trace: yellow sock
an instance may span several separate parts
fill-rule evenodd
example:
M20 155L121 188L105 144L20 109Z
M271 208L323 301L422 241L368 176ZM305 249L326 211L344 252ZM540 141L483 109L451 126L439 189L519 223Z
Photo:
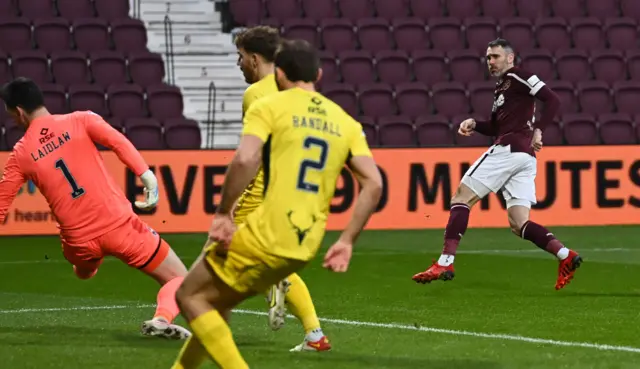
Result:
M190 323L194 333L202 345L221 369L248 369L249 367L242 357L233 339L231 331L229 327L217 310L212 310L199 316Z
M203 347L195 336L192 336L186 341L181 350L174 364L171 369L194 369L199 368L207 357L207 353L204 347Z
M321 327L308 289L303 280L295 273L286 278L291 283L286 298L289 309L301 322L304 328L306 334Z

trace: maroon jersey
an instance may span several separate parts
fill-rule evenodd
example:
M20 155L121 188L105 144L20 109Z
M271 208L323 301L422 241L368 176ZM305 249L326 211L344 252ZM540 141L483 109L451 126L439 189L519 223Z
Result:
M535 156L534 152L531 146L533 136L536 95L545 85L536 75L517 67L513 67L505 72L496 85L492 115L492 123L494 134L497 138L494 143L500 145L511 145L511 152L525 152Z

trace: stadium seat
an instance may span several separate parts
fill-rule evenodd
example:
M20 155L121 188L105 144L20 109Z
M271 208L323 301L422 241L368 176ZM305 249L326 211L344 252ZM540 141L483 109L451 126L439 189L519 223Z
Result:
M354 87L352 85L344 83L336 84L328 84L323 84L323 95L335 102L345 110L349 114L353 117L359 115L359 111L357 98Z
M609 17L619 17L619 8L617 0L610 1L594 0L585 0L586 14L591 17L596 17L602 20Z
M397 84L411 81L412 77L411 67L408 54L404 51L398 50L394 51L390 50L378 52L375 56L376 62L375 68L380 81L386 83L394 85Z
M91 76L87 62L87 55L79 51L62 50L64 51L53 52L51 55L51 67L53 78L57 84L65 85L82 84L91 83Z
M35 43L38 49L45 51L49 53L55 51L70 49L72 45L70 29L70 24L65 18L50 18L48 19L38 19L34 21L34 29L33 34Z
M274 18L265 18L261 20L260 25L267 26L274 28L275 28L280 31L282 31L281 29L283 24L281 20Z
M128 67L132 82L141 86L145 87L156 84L161 83L165 75L164 64L161 54L143 51L142 51L140 52L130 52L128 60Z
M341 16L353 22L363 18L369 18L374 16L374 9L371 3L367 0L336 0Z
M63 17L67 19L90 18L95 16L95 11L92 0L56 0L57 7L61 17Z
M147 33L143 22L139 19L127 18L119 18L111 21L111 32L115 49L127 53L135 51L147 51Z
M498 34L496 26L496 21L494 18L486 17L476 17L472 18L468 18L464 20L465 34L468 46L470 50L477 53L477 56L485 55L488 42L497 38Z
M129 0L93 0L98 16L103 19L110 20L128 17L130 9L129 6Z
M429 19L433 17L442 17L445 13L443 6L440 0L409 0L409 5L413 16L423 19Z
M544 132L543 138L543 142L544 146L558 146L564 144L563 134L562 129L560 125L557 121L553 121L546 128Z
M335 18L339 16L336 5L334 0L301 0L302 8L306 17L317 21L328 18Z
M358 120L361 124L366 137L367 142L370 147L375 147L379 146L378 133L378 128L375 123L373 118L362 116Z
M450 122L446 117L439 115L432 115L428 116L422 116L417 118L415 122L416 128L416 134L419 146L423 147L442 146L450 146L454 144L454 134L452 130Z
M111 126L117 130L122 133L124 132L124 123L123 119L115 117L108 117L106 120Z
M140 150L161 150L165 149L165 146L162 133L162 127L159 121L153 118L131 118L124 121L126 137L130 140L133 145Z
M94 81L105 88L113 84L123 84L129 81L127 74L127 68L124 56L122 52L116 51L102 50L104 51L97 51L90 54L91 71Z
M419 116L427 115L431 113L431 105L428 87L424 83L416 82L414 83L408 82L399 84L396 87L396 103L398 107L399 114L412 118L415 118Z
M449 18L432 18L428 20L430 42L433 48L439 50L446 52L453 50L464 49L465 45L464 38L462 33L460 20L457 18L447 17Z
M413 17L415 18L397 18L392 21L392 32L395 44L399 50L404 50L410 52L415 50L424 49L429 46L429 42L426 31L426 25L422 19Z
M7 119L9 120L5 120L4 129L4 134L6 149L8 150L12 150L16 143L23 137L25 132L24 128L18 126L16 122L12 119Z
M636 114L640 114L640 83L636 81L622 81L616 82L613 86L613 95L617 111L623 113Z
M401 18L409 16L409 5L407 1L373 0L374 7L376 11L377 16L380 17L386 18L387 20L391 20L395 18Z
M555 79L556 67L555 69L554 60L552 54L548 51L540 49L533 49L520 52L520 56L522 60L521 64L523 68L538 76L543 81L547 81Z
M415 147L417 142L414 128L409 117L395 115L397 116L382 117L378 119L378 128L381 146L394 147Z
M480 0L480 7L484 16L491 17L497 19L508 17L515 16L516 13L514 4L512 0Z
M474 114L485 116L490 116L493 108L495 86L495 82L491 81L478 81L469 83L468 89L469 91L469 97L471 108Z
M0 18L0 38L0 50L9 53L21 50L28 50L32 49L31 30L31 25L28 19L15 17L8 18Z
M630 17L635 19L636 21L640 21L640 3L636 0L620 0L621 13L626 17Z
M500 20L501 37L508 40L517 51L529 50L535 48L535 36L532 23L530 19L522 17L516 17L512 18L505 18Z
M7 82L12 78L11 71L9 65L9 59L7 55L3 52L0 49L0 84L3 84ZM0 115L0 119L2 118Z
M566 20L563 18L554 17L550 18L542 18L536 21L535 27L536 31L536 37L540 48L545 49L551 52L555 52L558 50L571 48L571 38L568 29Z
M60 85L50 84L45 84L40 86L43 93L44 98L45 106L50 113L55 114L65 114L70 113L65 90L64 86Z
M179 87L170 85L163 83L153 85L146 87L148 110L151 116L158 119L179 118L183 117L183 100Z
M376 118L395 115L397 111L393 94L393 90L390 85L381 83L375 83L371 84L358 85L359 97L358 97L360 108L364 115Z
M438 82L443 82L448 80L448 69L445 60L445 55L442 51L436 50L415 50L412 55L413 72L416 80L424 83L430 86Z
M91 52L111 49L110 48L110 40L108 30L108 25L106 20L99 18L84 18L80 19L75 19L72 24L73 32L73 36L77 49L84 52Z
M15 0L0 0L0 14L1 14L5 17L9 17L18 15L18 12L15 6Z
M433 85L432 90L432 99L434 107L437 113L449 117L453 116L457 114L466 113L469 111L469 106L464 85L460 82L441 82Z
M336 18L334 19L323 19L320 24L321 28L321 38L325 49L337 52L356 49L357 41L353 25L349 20L345 19Z
M282 22L288 19L293 18L298 18L302 16L302 10L299 1L295 0L266 0L265 4L268 15L270 18L274 18Z
M229 2L230 11L233 15L234 21L242 25L254 25L259 24L264 15L262 4L262 0L233 0Z
M515 0L515 5L517 9L517 13L519 17L525 17L531 20L535 20L539 18L548 17L550 14L549 10L547 6L548 5L546 0Z
M163 122L165 144L168 149L173 150L185 149L198 150L201 148L201 131L197 122L194 120L183 118L171 118L173 119L168 119Z
M449 70L451 74L451 79L454 81L461 82L464 84L474 81L481 81L485 79L486 68L482 58L481 59L476 51L470 50L455 50L447 53L447 56L449 60Z
M361 48L375 53L379 51L394 49L395 47L390 29L389 28L389 24L384 18L364 18L366 19L361 19L356 22L358 40Z
M339 54L340 64L340 71L343 78L344 82L356 85L366 83L371 83L375 81L375 75L373 63L373 57L370 51L347 50L342 52Z
M629 75L630 79L635 80L640 79L640 50L636 49L626 50L626 58L627 68Z
M613 49L623 50L638 49L638 31L636 22L633 18L627 17L621 18L610 18L604 21L604 30L608 44Z
M45 52L37 50L30 50L28 51L17 51L12 54L12 69L14 77L26 77L31 79L38 84L47 83L51 82L51 76L49 72L48 60Z
M108 106L112 116L124 118L139 118L147 116L145 108L144 92L141 86L130 84L112 84L107 88L108 102Z
M588 18L575 18L570 21L571 35L572 35L573 45L576 49L581 49L590 50L601 49L606 46L605 37L603 30L603 25L597 17L590 17Z
M559 17L568 19L576 17L581 17L585 16L584 9L582 4L583 0L549 0L551 7L552 12L555 17Z
M556 69L560 80L576 83L589 79L591 74L591 68L589 64L589 57L586 51L579 49L569 49L567 50L558 50L556 53Z
M546 83L558 96L561 102L559 114L576 113L579 111L579 106L578 101L573 84L569 82L565 81L550 81Z
M603 144L610 145L635 144L637 142L632 121L631 115L624 113L613 113L611 114L603 114L598 117L598 121L600 122L599 133Z
M580 114L568 114L563 116L563 130L566 141L570 145L595 145L599 144L598 132L594 115L582 113Z
M104 89L100 86L95 84L85 84L83 85L74 85L70 86L68 91L69 97L69 106L71 111L91 111L103 117L110 116L107 106Z
M578 95L581 111L585 113L596 114L608 113L613 111L613 105L609 88L605 82L601 81L585 81L578 84Z
M283 25L285 37L291 39L302 39L307 41L316 47L320 47L321 43L318 31L318 26L316 20L305 18L299 19L290 19L285 21Z
M591 54L591 63L594 79L606 82L610 85L618 81L624 80L627 78L624 57L621 51L617 50L594 50Z
M329 51L324 50L319 52L320 62L321 60L322 75L321 84L330 83L336 83L341 81L341 75L336 61L336 57L334 53Z
M53 1L49 0L16 0L17 5L21 15L27 18L33 19L38 18L47 18L55 16L56 14Z
M478 0L450 0L445 2L449 16L460 19L471 17L480 16L480 8Z

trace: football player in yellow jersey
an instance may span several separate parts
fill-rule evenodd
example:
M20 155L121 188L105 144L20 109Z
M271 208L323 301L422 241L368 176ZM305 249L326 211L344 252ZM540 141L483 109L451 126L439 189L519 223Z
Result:
M243 117L252 104L262 98L279 92L274 76L274 60L276 52L281 40L277 29L265 26L258 26L245 30L237 35L235 41L239 56L238 63L247 83L251 84L246 90L243 97ZM298 274L294 273L286 279L269 288L266 296L269 304L269 326L274 330L279 330L285 323L285 300L291 311L302 323L305 333L305 337L302 343L295 347L290 351L327 351L331 349L329 341L323 332L307 286ZM262 203L264 187L264 173L261 168L255 177L247 187L236 204L234 212L234 222L238 225L243 223L248 215L252 212Z
M316 50L305 40L283 41L275 57L275 76L280 92L254 102L245 115L242 138L226 174L221 199L209 233L209 246L205 249L206 255L195 263L175 296L184 316L192 327L193 335L184 345L172 369L198 368L209 355L221 369L249 369L234 342L231 331L225 319L233 308L248 298L256 295L301 269L315 256L323 240L331 202L342 168L347 163L362 187L351 220L336 242L326 253L323 266L333 272L346 272L351 258L353 245L378 203L382 187L381 177L360 125L337 105L314 90L314 83L321 77L320 62ZM264 200L238 227L234 223L232 213L235 202L256 174L261 165L264 171Z

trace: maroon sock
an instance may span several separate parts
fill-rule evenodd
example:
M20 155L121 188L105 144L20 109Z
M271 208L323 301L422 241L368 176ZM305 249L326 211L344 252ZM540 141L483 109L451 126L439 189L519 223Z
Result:
M458 204L452 204L450 210L450 215L448 223L445 229L443 254L450 255L455 255L460 241L467 229L470 212L470 208L465 204L456 203Z
M534 243L537 247L550 253L555 256L557 255L559 250L565 246L558 240L555 237L551 232L544 227L532 221L527 221L523 226L521 232L521 237Z

